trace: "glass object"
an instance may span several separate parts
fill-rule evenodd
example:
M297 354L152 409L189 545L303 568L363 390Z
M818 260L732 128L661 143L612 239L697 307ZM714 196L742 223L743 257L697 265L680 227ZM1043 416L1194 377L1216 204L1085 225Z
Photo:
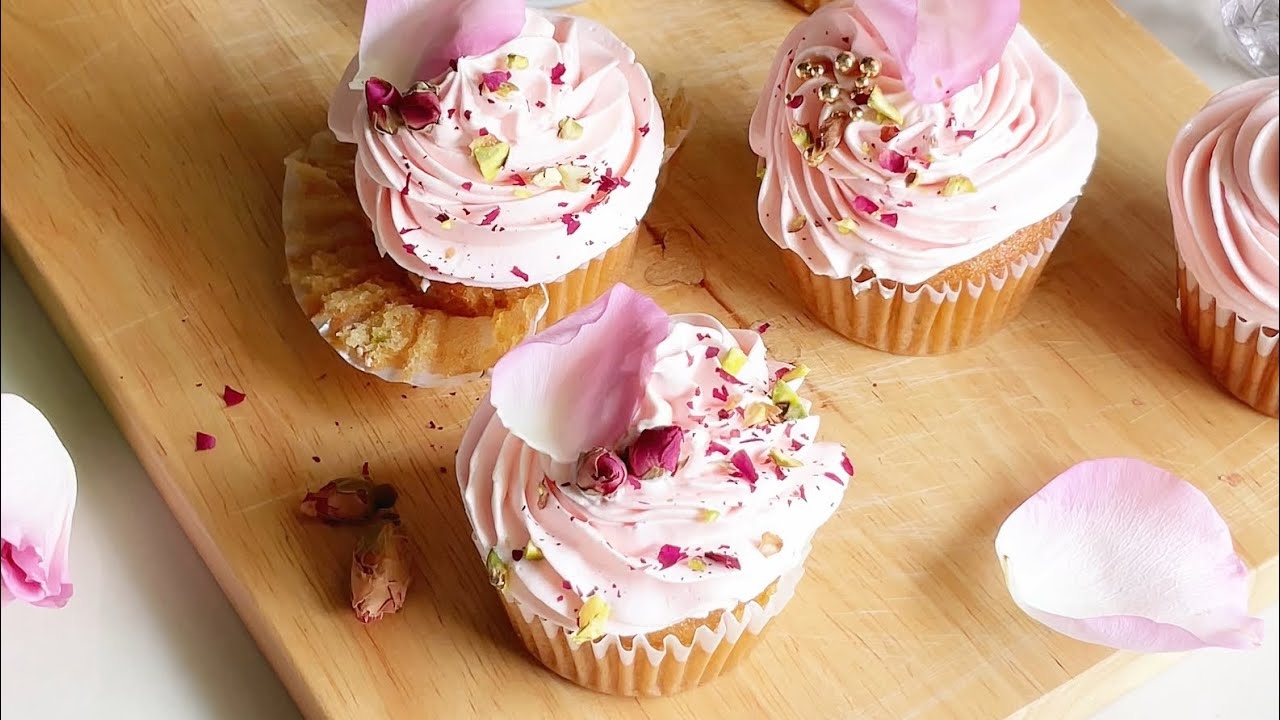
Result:
M1280 45L1280 0L1220 0L1222 17L1227 34L1231 38L1239 60L1256 75L1276 75L1280 68L1278 45Z

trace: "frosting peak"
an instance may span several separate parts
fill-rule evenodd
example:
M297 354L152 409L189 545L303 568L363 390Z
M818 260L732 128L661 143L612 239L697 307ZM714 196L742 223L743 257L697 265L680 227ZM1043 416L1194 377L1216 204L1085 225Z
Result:
M911 284L923 282L944 269L975 257L1021 229L1053 215L1080 193L1096 158L1097 129L1078 90L1024 28L1018 26L999 60L973 84L936 103L919 103L907 90L900 65L888 51L881 32L851 2L829 5L800 23L779 47L769 81L751 120L751 148L765 161L758 208L763 228L778 246L798 253L816 275L852 279L868 269L880 278ZM832 149L819 157L806 157L802 148L816 141L835 113L850 109L822 100L823 92L853 97L864 117L833 125ZM841 55L878 60L877 97L867 86L859 98L861 73L841 71ZM805 62L822 66L826 73L797 74Z
M1167 184L1179 256L1196 282L1223 307L1249 321L1275 328L1280 300L1280 221L1280 81L1274 76L1254 80L1219 93L1186 125L1175 140L1168 163Z
M340 140L357 144L356 183L360 201L372 224L378 248L410 272L427 280L503 289L552 282L610 249L634 229L652 199L663 151L664 124L647 75L626 46L604 27L589 20L529 11L521 34L491 51L455 60L456 67L431 80L443 114L438 123L421 131L403 129L390 135L376 128L363 101L351 102L356 91L339 88L331 113L331 127ZM500 145L491 167L478 162L480 147ZM355 62L344 81L355 75Z
M635 465L636 438L654 427L664 454L678 427L679 454L673 474L659 468L602 492L597 484L579 482L579 462L560 463L532 449L503 426L489 401L483 402L465 435L458 456L459 482L481 556L494 550L506 564L505 591L535 614L571 628L585 599L598 594L611 606L604 632L623 635L647 633L747 601L803 562L814 532L837 508L853 469L838 444L815 442L820 422L794 392L802 380L791 366L766 360L762 339L754 332L728 330L707 315L672 316L667 337L658 345L643 400L624 439ZM538 560L523 559L529 546L538 548Z

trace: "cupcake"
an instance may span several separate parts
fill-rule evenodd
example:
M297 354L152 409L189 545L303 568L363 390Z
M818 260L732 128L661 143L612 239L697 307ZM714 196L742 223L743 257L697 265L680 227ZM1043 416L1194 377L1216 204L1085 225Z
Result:
M587 688L618 695L666 695L703 684L738 662L794 593L815 532L838 507L854 469L839 445L816 441L820 421L801 391L807 368L769 361L758 333L728 329L706 315L666 315L653 301L620 284L592 305L525 342L496 364L491 390L466 430L457 456L458 479L474 540L511 623L529 652L554 672Z
M1018 313L1063 231L1096 157L1097 128L1078 89L1017 21L1018 2L990 2L982 13L941 15L905 10L897 0L835 1L801 22L783 42L751 121L750 146L762 160L759 217L766 232L783 251L796 291L816 317L850 339L890 353L921 355L951 352L980 342Z
M1167 183L1178 256L1178 301L1182 325L1197 357L1226 389L1258 411L1276 417L1280 411L1278 400L1277 339L1280 272L1277 259L1280 254L1280 139L1280 80L1275 76L1253 80L1214 96L1175 138L1167 168Z
M421 0L368 0L359 51L336 90L329 111L329 128L287 159L283 209L289 276L296 298L319 332L352 365L390 380L429 386L475 378L543 323L552 322L594 299L623 273L635 246L638 226L654 194L660 165L669 154L663 115L649 77L626 45L601 25L584 19L525 10L523 0Z

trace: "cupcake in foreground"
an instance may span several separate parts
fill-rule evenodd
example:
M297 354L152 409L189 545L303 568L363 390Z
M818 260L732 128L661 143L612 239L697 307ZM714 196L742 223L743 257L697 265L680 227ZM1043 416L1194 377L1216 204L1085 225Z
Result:
M963 3L935 3L930 11L896 0L862 0L829 4L799 24L782 43L750 126L751 147L762 160L759 216L765 231L784 252L798 293L817 317L848 338L888 352L917 355L949 352L977 343L1017 314L1064 229L1096 156L1097 128L1078 89L1018 22L1017 0L987 3L981 13Z
M530 653L558 674L591 689L621 695L666 695L705 683L740 660L795 591L814 533L837 509L854 469L839 445L815 441L820 426L800 388L807 369L768 360L758 333L726 329L709 315L667 315L649 298L619 284L594 304L525 342L496 364L492 388L465 432L457 459L459 482L475 541L512 624Z
M394 380L425 386L475 378L537 328L591 301L623 273L635 245L638 225L654 194L660 166L669 153L663 115L648 76L630 49L607 29L589 20L525 10L523 0L368 0L359 51L334 94L329 111L329 127L287 160L283 211L290 280L299 303L326 340L355 367Z
M1168 162L1167 184L1178 252L1178 296L1182 323L1196 355L1226 389L1257 410L1275 417L1280 413L1277 339L1280 298L1280 220L1280 79L1274 76L1254 80L1215 95L1176 137Z

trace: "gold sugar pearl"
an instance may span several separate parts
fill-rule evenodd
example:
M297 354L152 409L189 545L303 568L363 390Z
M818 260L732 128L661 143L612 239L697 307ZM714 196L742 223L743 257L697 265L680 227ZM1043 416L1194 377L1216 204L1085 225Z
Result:
M853 87L858 91L867 91L871 86L873 81L871 77L866 75L860 75L853 78L852 83Z
M857 60L853 53L849 52L841 52L834 58L834 63L836 70L842 73L848 73L852 72L857 64Z
M840 99L841 87L835 83L826 83L819 88L817 92L819 99L825 103L833 103Z
M813 76L813 72L814 64L808 61L800 61L795 67L795 73L798 78L803 79L807 79Z
M880 63L876 58L870 57L862 57L858 64L860 73L868 77L876 77L880 72L881 68Z

